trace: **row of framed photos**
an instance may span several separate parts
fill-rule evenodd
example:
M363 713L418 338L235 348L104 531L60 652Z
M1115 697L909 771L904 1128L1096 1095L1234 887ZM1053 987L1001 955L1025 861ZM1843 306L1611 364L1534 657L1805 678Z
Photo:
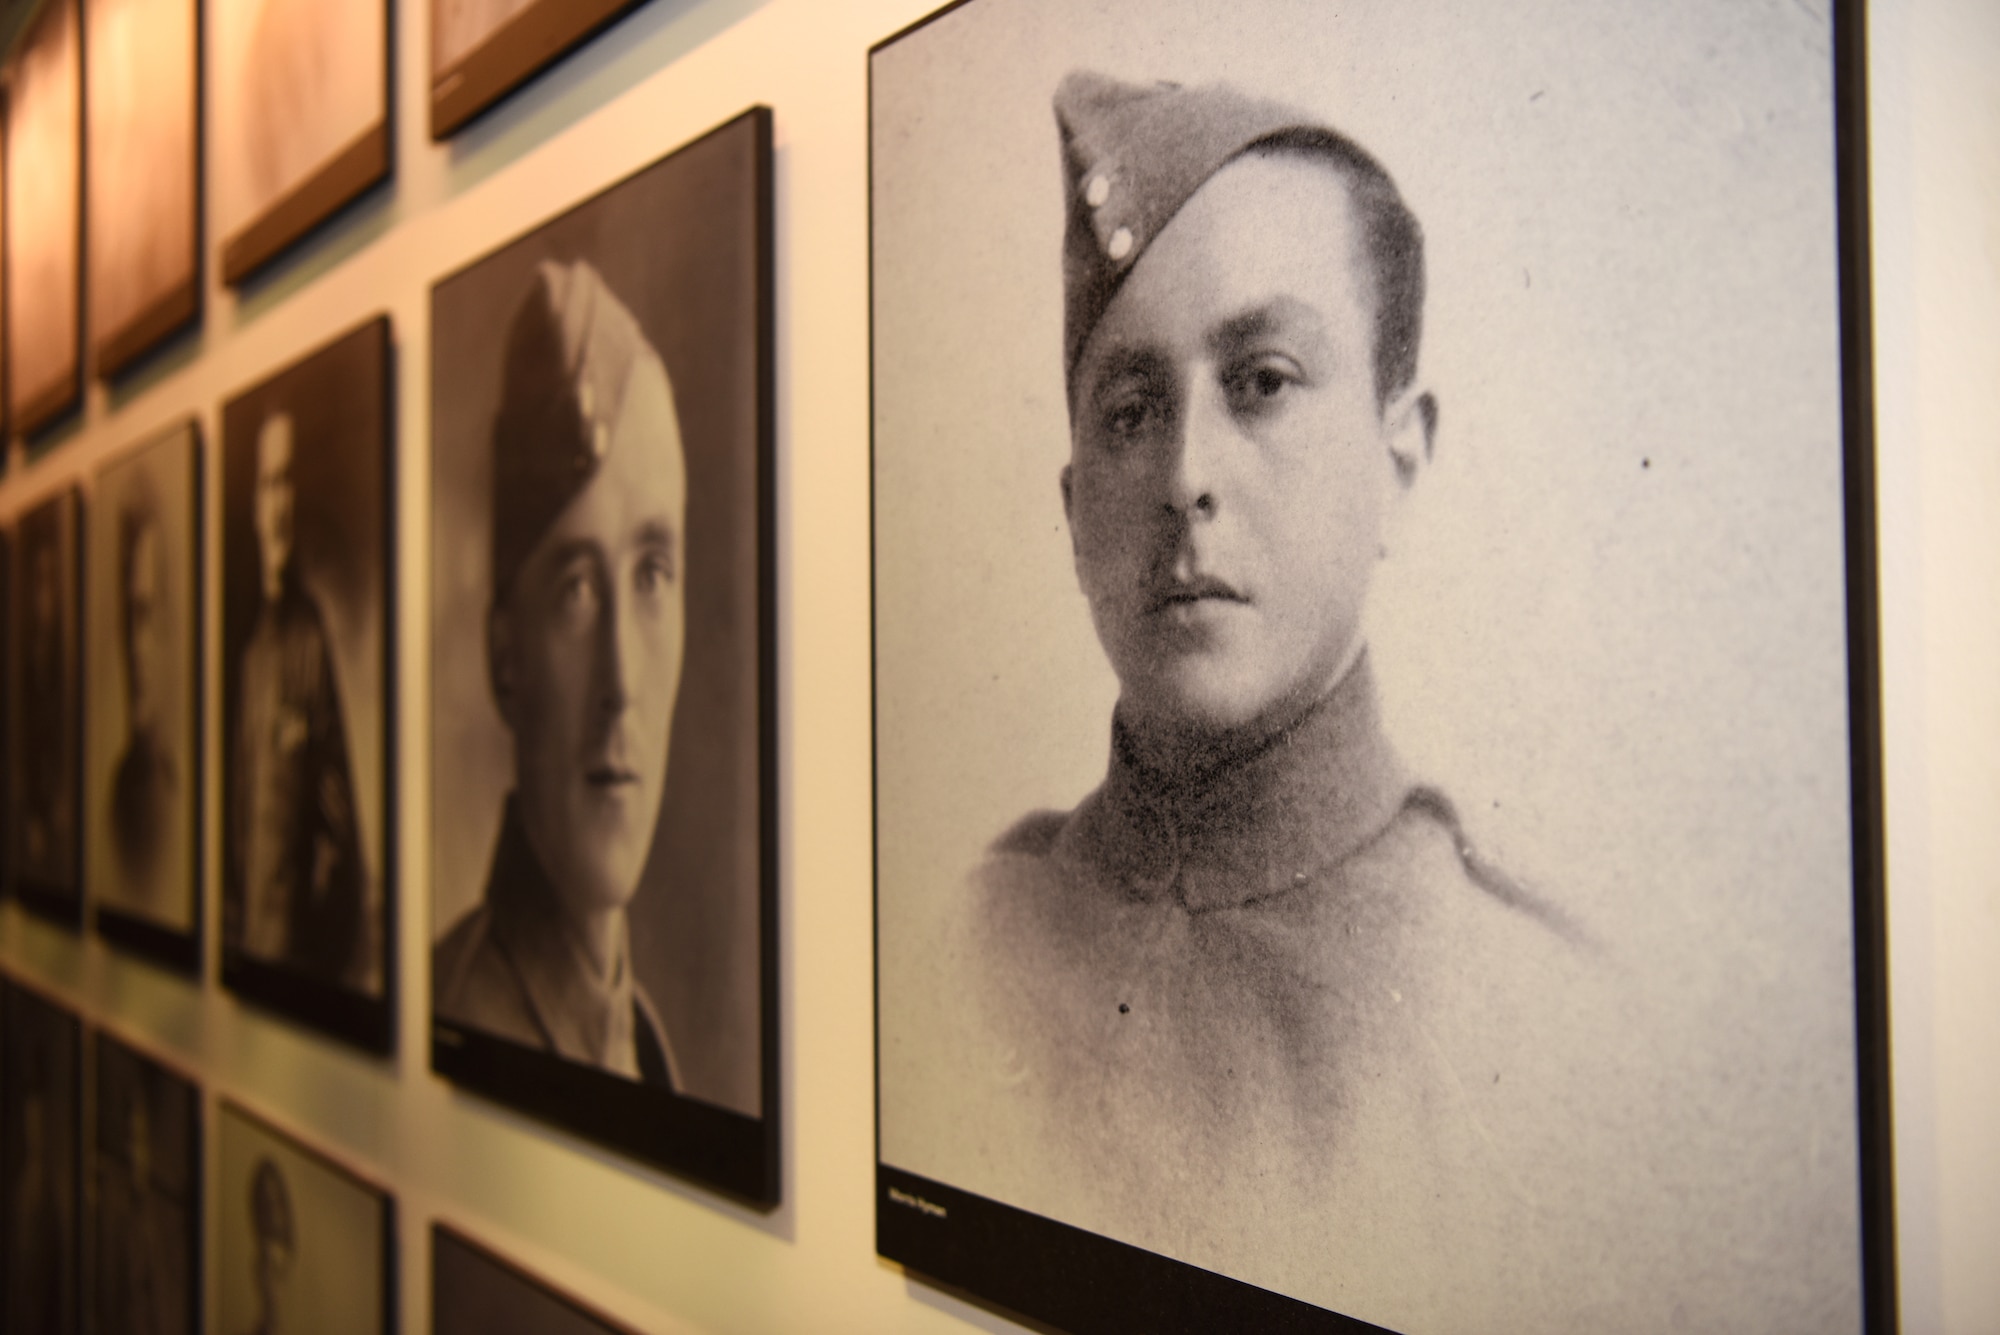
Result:
M203 281L203 166L211 165L218 262L224 282L239 285L392 173L392 3L305 4L289 0L49 0L18 44L8 70L5 146L7 405L14 431L30 435L67 413L79 402L86 338L99 375L116 376L198 318ZM445 139L637 2L633 0L430 0L430 126L433 139ZM212 81L212 122L204 129L203 68Z
M6 1223L0 1239L0 1322L8 1330L60 1335L89 1331L191 1335L202 1330L388 1335L398 1329L396 1202L383 1182L226 1096L210 1115L198 1080L82 1019L39 991L0 979L0 1203ZM541 1280L462 1230L438 1220L431 1224L431 1327L437 1335L471 1335L504 1329L522 1335L620 1335L628 1329ZM204 1293L204 1247L215 1249L215 1289Z
M777 1200L774 727L771 531L771 123L757 107L434 285L432 310L432 967L433 1065L446 1076L750 1201ZM227 400L212 453L191 421L131 449L20 515L13 536L7 882L26 908L188 973L200 974L204 883L220 881L220 981L238 994L376 1053L394 1045L396 981L393 330L378 316ZM203 847L204 678L219 670L219 843ZM204 573L204 464L220 468L219 572ZM215 588L220 663L205 661L205 590Z

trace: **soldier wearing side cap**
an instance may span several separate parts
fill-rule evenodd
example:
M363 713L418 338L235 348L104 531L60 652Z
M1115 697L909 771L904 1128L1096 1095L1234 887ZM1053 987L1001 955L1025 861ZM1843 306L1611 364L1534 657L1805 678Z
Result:
M224 928L228 943L251 956L352 988L363 984L369 967L365 888L344 715L320 605L302 577L294 552L294 421L288 413L275 412L262 423L257 437L254 518L260 562L260 605L241 658L239 699L233 743L237 757Z
M451 929L433 951L435 1009L438 1017L653 1085L676 1085L667 1026L632 971L625 911L643 876L660 808L683 658L685 463L668 370L635 320L588 262L546 262L537 269L512 324L505 352L502 398L493 429L492 594L487 626L489 683L514 744L515 775L483 900Z
M1408 772L1385 733L1363 627L1366 601L1395 511L1431 461L1439 408L1417 373L1424 286L1422 231L1387 172L1361 147L1308 115L1219 86L1137 85L1074 72L1055 95L1066 195L1064 356L1073 449L1059 482L1078 582L1119 685L1106 778L1074 811L1031 813L990 846L943 957L973 1004L937 1057L940 1141L910 1158L964 1165L953 1180L1014 1204L1365 1316L1476 1328L1544 1278L1509 1254L1526 1183L1552 1156L1531 1093L1557 1059L1535 1047L1537 1008L1592 968L1593 948L1556 905L1511 880L1474 849L1446 795ZM1416 1289L1416 1311L1370 1306ZM1435 1262L1436 1291L1408 1277Z

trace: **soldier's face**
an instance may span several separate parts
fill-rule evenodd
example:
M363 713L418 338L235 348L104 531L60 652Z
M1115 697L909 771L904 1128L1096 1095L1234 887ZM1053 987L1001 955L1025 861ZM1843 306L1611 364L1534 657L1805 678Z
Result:
M1121 714L1132 724L1211 737L1285 717L1331 687L1359 651L1363 605L1383 539L1384 514L1427 443L1427 423L1408 394L1378 406L1373 377L1373 291L1344 182L1332 169L1297 157L1248 157L1232 162L1200 188L1142 255L1092 334L1079 361L1071 461L1061 480L1078 576L1102 644L1121 683Z
M148 523L137 530L128 555L125 618L127 637L128 702L133 730L146 728L156 724L160 710L157 698L159 670L165 658L163 641L165 629L161 606L162 589L161 552L157 529Z
M649 358L639 360L603 464L528 555L493 623L494 678L515 743L517 804L528 839L569 911L580 916L624 905L638 886L651 845L662 796L684 650L685 468L678 425L664 372Z
M292 550L294 498L292 480L293 430L290 418L281 415L264 422L257 441L257 471L254 518L259 545L263 587L268 597L276 598Z

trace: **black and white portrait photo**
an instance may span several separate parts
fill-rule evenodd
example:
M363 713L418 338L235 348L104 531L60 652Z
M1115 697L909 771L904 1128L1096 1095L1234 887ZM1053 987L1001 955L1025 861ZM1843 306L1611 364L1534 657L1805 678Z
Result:
M100 469L93 487L85 566L86 724L84 804L87 885L99 928L115 938L190 965L195 957L199 898L196 877L197 815L200 789L197 759L199 548L196 521L199 436L189 421L142 445Z
M626 1329L600 1317L452 1228L437 1223L432 1229L432 1329L435 1335L626 1335Z
M226 983L273 1002L316 997L308 1018L372 1047L387 1044L387 742L388 446L387 389L389 335L386 317L365 324L227 403L223 410L223 945Z
M387 1193L228 1101L218 1116L213 1325L218 1335L381 1335L393 1329L393 1202Z
M772 1105L767 831L770 641L767 618L764 176L769 117L750 112L436 285L433 295L433 1009L441 1070L514 1099L548 1086L479 1080L479 1053L497 1044L587 1070L593 1095L548 1111L564 1121L610 1099L636 1110L688 1100L734 1116L732 1135L758 1140ZM676 1135L655 1119L646 1136L666 1155Z
M83 0L87 61L88 290L91 334L99 373L115 373L195 316L198 305L199 155L198 14L196 0Z
M8 816L10 884L29 907L71 922L81 914L78 811L81 691L78 619L78 547L80 503L74 490L65 490L37 504L16 522L12 621L11 726L11 789L15 802Z
M68 411L76 403L81 383L82 51L76 0L54 0L43 7L17 45L8 67L4 197L6 218L4 287L8 360L8 404L13 430L29 434Z
M210 147L222 276L227 283L240 281L385 175L389 171L388 84L388 5L378 0L328 4L312 0L213 0L209 8L213 42L214 116Z
M76 1335L79 1329L79 1135L81 1114L81 1024L75 1015L9 980L0 994L5 1009L0 1035L0 1209L4 1209L0 1244L4 1244L4 1271L0 1271L0 1329L51 1335Z
M192 1335L196 1328L200 1265L201 1099L196 1084L101 1032L95 1035L94 1131L91 1142L91 1279L88 1288L93 1330L122 1335Z
M1825 1331L1862 1324L1864 1136L1857 1109L1879 1071L1857 1051L1856 898L1880 891L1856 861L1847 614L1848 445L1836 185L1836 21L1827 4L1693 4L1618 13L1576 4L969 1L879 46L871 57L880 1246L893 1260L1068 1330L1155 1330L1170 1302L1191 1327L1312 1329Z

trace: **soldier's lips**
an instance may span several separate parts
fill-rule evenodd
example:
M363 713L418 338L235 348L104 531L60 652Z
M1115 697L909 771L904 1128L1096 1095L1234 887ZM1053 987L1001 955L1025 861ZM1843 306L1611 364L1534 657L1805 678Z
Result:
M585 778L592 787L607 790L614 790L623 786L637 784L640 778L635 771L617 765L605 764L590 767L586 771Z
M1156 589L1148 601L1147 611L1149 615L1165 614L1172 620L1190 620L1214 608L1232 605L1248 605L1250 600L1226 581L1210 576L1198 576L1189 579L1175 580Z

